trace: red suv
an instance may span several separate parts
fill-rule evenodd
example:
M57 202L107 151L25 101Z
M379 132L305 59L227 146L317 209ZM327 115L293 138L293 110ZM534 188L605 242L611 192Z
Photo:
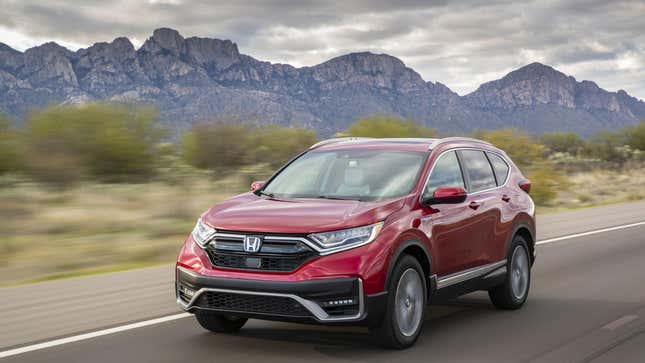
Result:
M265 182L253 182L251 191L218 203L203 214L181 250L176 267L176 299L183 309L194 314L204 328L217 332L232 332L241 328L249 318L327 324L365 325L388 347L404 348L414 344L421 330L426 305L477 290L487 290L493 305L503 309L519 309L527 299L530 282L530 269L535 259L535 207L529 195L530 183L504 152L483 141L464 138L425 139L389 139L341 138L320 142L290 161Z

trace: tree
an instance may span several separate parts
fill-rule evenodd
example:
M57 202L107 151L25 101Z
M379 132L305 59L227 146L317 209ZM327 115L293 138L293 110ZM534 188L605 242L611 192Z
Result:
M381 114L377 114L364 118L360 119L350 126L342 135L361 137L373 137L377 138L394 137L432 138L437 136L437 130L427 128L411 120L406 120L391 116Z

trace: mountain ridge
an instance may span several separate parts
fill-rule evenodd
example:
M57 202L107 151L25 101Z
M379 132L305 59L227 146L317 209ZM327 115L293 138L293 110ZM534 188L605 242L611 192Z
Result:
M499 79L484 83L471 93L461 96L442 83L424 80L416 71L392 55L358 52L338 56L313 66L297 67L286 64L262 61L240 52L235 42L212 38L184 37L175 29L159 28L137 49L128 38L118 37L110 42L100 42L73 52L52 41L20 52L0 42L0 112L21 120L30 109L53 104L78 104L95 100L154 104L160 110L161 121L173 129L182 130L199 121L211 119L227 119L310 127L324 137L339 131L358 118L375 113L384 113L412 119L445 132L466 132L484 128L517 127L536 133L554 130L572 131L585 135L604 129L613 129L632 124L645 117L645 102L629 95L624 91L608 92L591 81L579 81L547 65L532 63L517 69Z

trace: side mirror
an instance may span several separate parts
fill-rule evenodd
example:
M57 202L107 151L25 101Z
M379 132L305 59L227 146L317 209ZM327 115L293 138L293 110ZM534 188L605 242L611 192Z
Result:
M256 181L252 182L250 187L250 191L254 192L262 187L265 183L265 181Z
M432 196L424 198L423 202L425 205L446 204L456 204L464 202L466 200L467 194L463 188L459 187L438 187L434 192Z

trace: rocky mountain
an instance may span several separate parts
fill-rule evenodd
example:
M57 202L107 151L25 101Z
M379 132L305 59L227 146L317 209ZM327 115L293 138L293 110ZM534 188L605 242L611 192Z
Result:
M72 52L54 43L47 43L21 53L0 42L0 112L20 120L29 110L52 104L78 104L95 100L154 104L160 110L162 122L180 131L198 120L223 119L312 127L325 137L343 129L357 118L379 112L410 118L447 132L465 132L479 128L519 127L538 133L550 130L570 130L586 135L602 129L614 129L645 119L645 103L621 91L615 93L606 91L589 81L578 82L573 78L539 63L530 64L510 73L501 79L483 84L473 93L461 97L441 83L428 82L398 59L385 54L355 53L344 55L315 66L298 68L289 65L264 62L240 53L236 44L228 40L192 37L184 38L175 29L157 29L138 50L127 38L118 38L110 43L97 43L88 48Z

